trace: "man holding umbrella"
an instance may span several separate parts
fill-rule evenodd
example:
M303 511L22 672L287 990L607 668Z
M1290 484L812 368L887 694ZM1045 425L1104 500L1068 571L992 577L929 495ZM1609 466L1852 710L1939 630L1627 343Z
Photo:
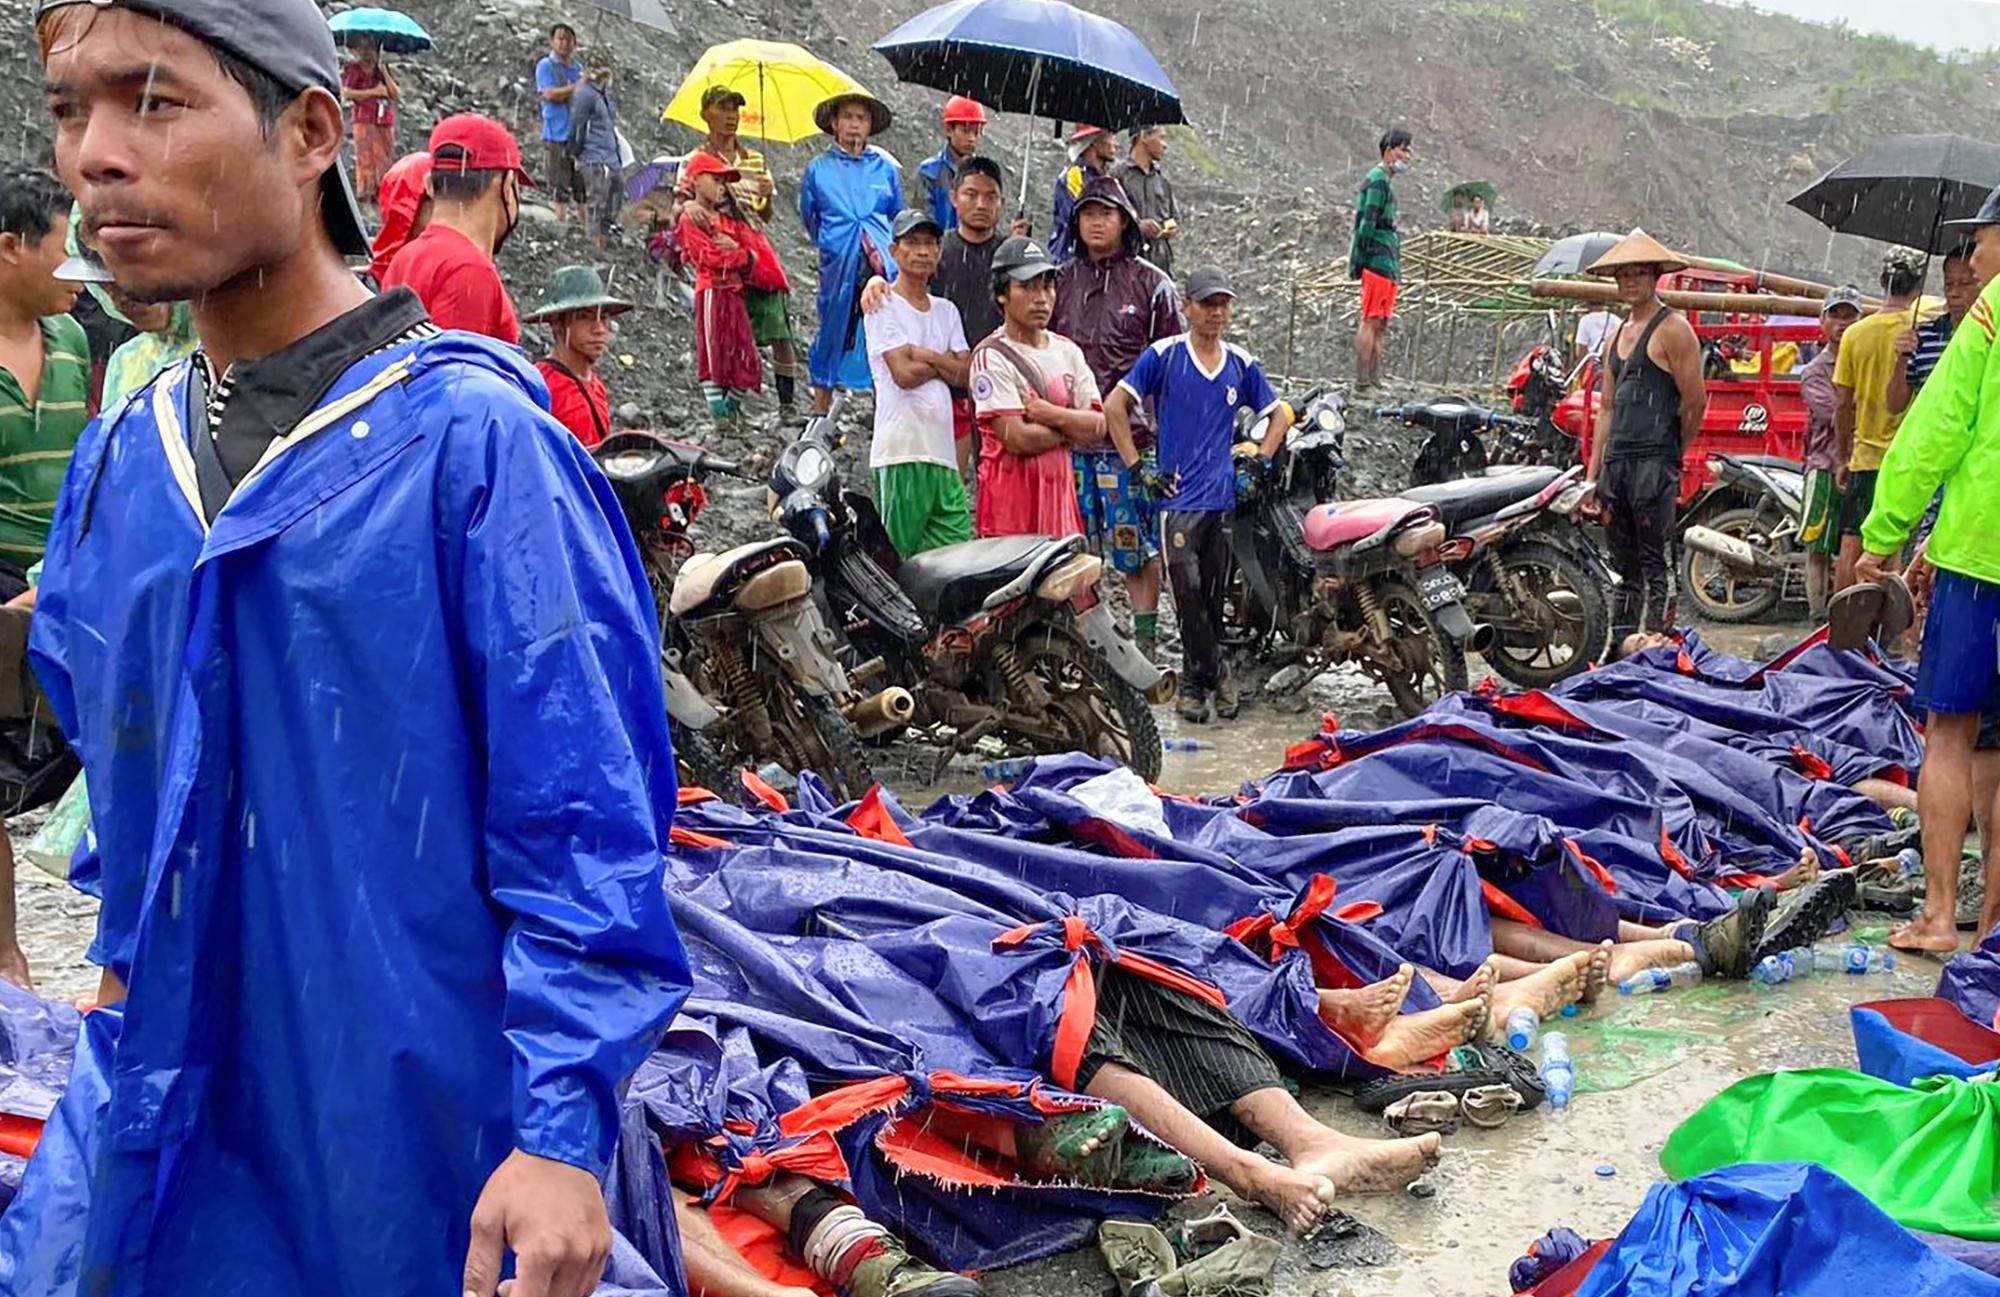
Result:
M1890 935L1897 948L1945 953L1957 950L1957 873L1966 831L1976 809L1973 753L2000 713L2000 534L1992 527L1992 503L2000 494L2000 287L1989 282L1969 311L1883 457L1861 533L1855 580L1878 587L1941 487L1944 496L1924 555L1936 570L1917 678L1917 698L1927 710L1927 750L1918 788L1926 873L1925 905L1916 920ZM2000 191L1994 192L1974 219L1951 223L1970 230L1977 242L1970 262L1975 273L1990 276L2000 265ZM1989 850L1980 931L2000 923L2000 872Z
M835 387L868 391L872 385L858 298L871 275L889 276L887 254L892 238L891 224L902 206L902 177L896 160L869 140L889 128L893 119L887 106L865 91L855 90L828 97L815 110L816 125L835 142L808 166L800 186L801 223L819 249L818 331L808 358L815 412L829 410Z

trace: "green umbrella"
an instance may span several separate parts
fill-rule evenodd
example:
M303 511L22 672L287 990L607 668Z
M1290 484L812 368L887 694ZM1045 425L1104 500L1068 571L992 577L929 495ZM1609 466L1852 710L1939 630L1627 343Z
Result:
M1495 206L1497 193L1491 182L1480 180L1457 184L1447 191L1441 203L1441 210L1449 213L1456 207L1469 208L1473 197L1478 196L1484 199L1489 210Z

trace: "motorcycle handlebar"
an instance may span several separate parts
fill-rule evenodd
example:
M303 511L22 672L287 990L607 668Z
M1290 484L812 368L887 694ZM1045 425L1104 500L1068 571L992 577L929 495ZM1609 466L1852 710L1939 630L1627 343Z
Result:
M727 476L745 477L738 462L705 454L696 462L696 473L712 473Z

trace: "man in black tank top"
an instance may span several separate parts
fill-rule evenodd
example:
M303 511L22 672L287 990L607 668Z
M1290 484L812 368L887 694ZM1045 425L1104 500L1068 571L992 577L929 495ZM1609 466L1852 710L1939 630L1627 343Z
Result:
M1613 607L1613 643L1636 630L1666 632L1674 629L1676 596L1672 550L1684 451L1699 432L1707 401L1699 341L1687 319L1661 302L1656 288L1659 276L1686 268L1686 263L1638 229L1592 266L1589 273L1613 277L1630 316L1607 343L1599 409L1590 459L1590 475L1605 511L1611 562L1623 580Z

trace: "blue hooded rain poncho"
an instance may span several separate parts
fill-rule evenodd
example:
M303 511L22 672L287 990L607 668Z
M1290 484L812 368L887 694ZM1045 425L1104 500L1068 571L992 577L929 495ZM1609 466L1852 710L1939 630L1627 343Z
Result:
M894 279L894 265L889 259L893 220L902 206L902 175L895 158L872 144L857 157L836 146L828 149L806 167L799 194L802 225L819 249L818 329L809 354L810 382L816 390L869 390L872 384L859 308L860 291L872 275Z
M0 1229L0 1293L384 1294L458 1292L472 1208L488 1176L514 1148L603 1174L619 1135L619 1090L687 994L689 973L661 886L676 789L645 576L612 495L578 443L546 413L547 389L516 354L453 332L394 345L351 366L205 525L185 431L191 363L177 365L93 424L80 442L56 513L31 644L37 673L90 778L97 858L77 861L74 879L103 900L94 956L128 984L130 998L92 1034L105 1079L98 1095L73 1086Z

